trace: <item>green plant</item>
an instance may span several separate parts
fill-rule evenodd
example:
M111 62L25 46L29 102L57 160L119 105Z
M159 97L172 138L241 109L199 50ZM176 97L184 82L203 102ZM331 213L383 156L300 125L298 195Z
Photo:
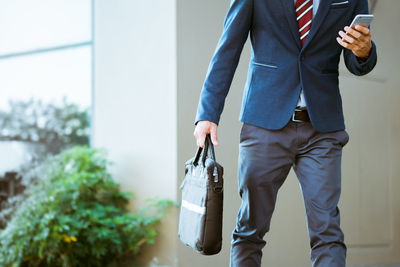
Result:
M131 214L125 207L132 197L131 193L120 191L118 184L114 182L106 167L110 164L106 159L104 151L85 147L75 147L65 151L42 164L38 172L41 176L36 183L27 189L28 198L22 203L5 229L0 232L0 266L106 266L128 254L137 254L145 243L150 244L154 242L156 234L155 227L164 214L167 207L174 203L167 200L156 200L149 206Z

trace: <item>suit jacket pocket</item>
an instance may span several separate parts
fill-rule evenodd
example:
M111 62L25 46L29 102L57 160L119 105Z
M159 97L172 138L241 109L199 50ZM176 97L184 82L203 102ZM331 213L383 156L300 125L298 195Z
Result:
M277 69L278 67L274 64L259 63L259 62L252 61L252 65L253 64L257 66L265 67L270 68Z
M338 1L334 2L331 3L331 9L333 9L346 8L350 6L350 2L347 0L343 1L343 0L342 1Z

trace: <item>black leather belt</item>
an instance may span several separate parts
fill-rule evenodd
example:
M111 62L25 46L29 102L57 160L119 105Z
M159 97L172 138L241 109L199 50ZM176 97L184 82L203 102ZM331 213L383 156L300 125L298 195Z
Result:
M292 116L291 120L295 122L309 122L310 120L307 110L305 109L296 108Z

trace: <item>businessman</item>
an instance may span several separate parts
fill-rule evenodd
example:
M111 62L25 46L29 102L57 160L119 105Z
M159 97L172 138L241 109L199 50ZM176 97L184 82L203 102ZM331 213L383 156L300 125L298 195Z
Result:
M377 61L376 48L368 28L360 25L350 29L349 25L356 14L368 14L368 0L232 0L224 22L223 32L211 61L200 97L195 123L195 135L198 146L203 147L206 134L210 133L212 141L217 146L217 127L243 46L249 35L252 51L239 119L242 123L239 144L238 177L239 194L242 200L232 235L230 261L231 267L249 267L261 265L262 249L266 243L263 238L269 229L278 191L293 166L301 187L306 211L306 218L310 239L312 266L345 266L346 252L343 233L340 227L340 214L337 206L341 190L341 163L342 149L350 139L345 129L341 97L338 85L338 66L342 50L346 66L350 72L356 75L365 75L373 69Z

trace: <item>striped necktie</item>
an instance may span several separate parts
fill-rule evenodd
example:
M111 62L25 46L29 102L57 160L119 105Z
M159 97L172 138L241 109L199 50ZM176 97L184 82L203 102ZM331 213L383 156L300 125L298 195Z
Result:
M305 42L310 30L311 26L312 19L313 13L312 8L313 10L313 0L296 0L296 14L299 30L299 34L302 45L304 45Z

